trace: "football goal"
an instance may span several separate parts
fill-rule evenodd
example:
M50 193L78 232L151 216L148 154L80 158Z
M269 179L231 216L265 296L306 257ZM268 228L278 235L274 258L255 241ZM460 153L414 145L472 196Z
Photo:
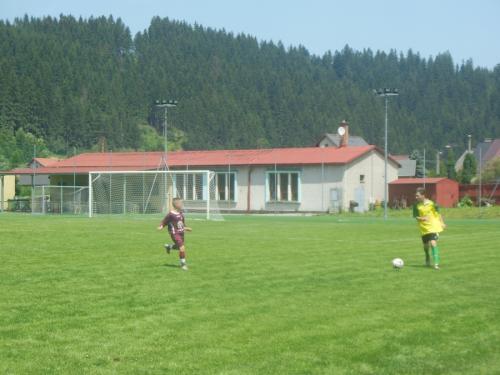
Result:
M207 170L171 171L156 171L98 171L89 173L89 189L88 212L90 217L101 214L149 214L166 213L171 207L173 197L181 197L184 201L184 209L192 217L197 215L203 218L215 220L222 219L216 200L215 187L215 173Z

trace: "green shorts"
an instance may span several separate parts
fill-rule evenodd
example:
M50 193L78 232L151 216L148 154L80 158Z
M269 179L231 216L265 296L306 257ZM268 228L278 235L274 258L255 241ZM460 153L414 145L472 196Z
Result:
M437 241L439 238L439 233L429 233L422 236L422 242L425 244L433 240Z

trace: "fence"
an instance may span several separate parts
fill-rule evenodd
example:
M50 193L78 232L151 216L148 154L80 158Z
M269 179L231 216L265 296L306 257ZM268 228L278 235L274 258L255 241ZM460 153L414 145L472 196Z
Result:
M49 214L63 214L84 215L88 215L88 209L89 189L85 186L35 186L32 192L31 207L32 213Z
M485 199L494 201L496 205L500 204L500 186L498 182L496 183L481 184L481 199ZM479 200L479 195L480 189L478 184L461 184L459 187L459 195L460 199L466 196L470 197L472 200L477 201Z

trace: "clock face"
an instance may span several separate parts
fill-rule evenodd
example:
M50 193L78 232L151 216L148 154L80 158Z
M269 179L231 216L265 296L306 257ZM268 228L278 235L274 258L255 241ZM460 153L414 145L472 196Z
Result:
M338 134L341 136L343 136L346 132L345 128L341 126L341 127L338 128Z

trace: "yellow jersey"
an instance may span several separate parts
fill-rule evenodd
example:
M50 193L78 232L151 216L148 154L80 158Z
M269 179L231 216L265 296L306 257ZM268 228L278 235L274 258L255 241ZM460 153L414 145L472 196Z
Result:
M425 217L428 219L425 221L418 221L419 228L423 236L430 233L439 233L443 231L442 221L439 212L439 207L432 201L428 199L425 199L424 202L416 202L413 206L413 217Z

